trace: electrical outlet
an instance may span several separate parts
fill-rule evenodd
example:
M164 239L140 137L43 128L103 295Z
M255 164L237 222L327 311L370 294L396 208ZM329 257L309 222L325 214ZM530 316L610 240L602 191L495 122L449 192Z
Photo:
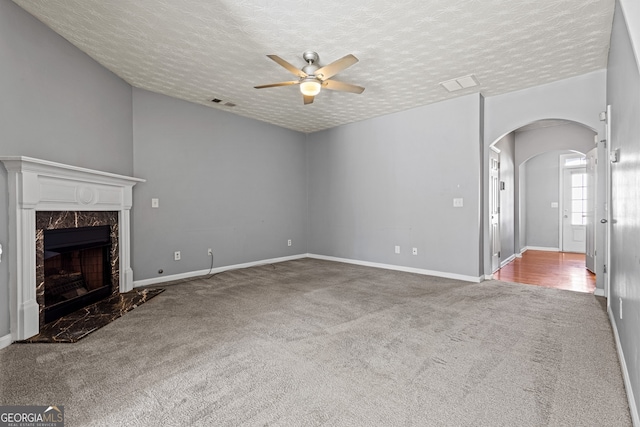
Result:
M287 242L288 247L289 246L292 246L292 241L290 238Z
M152 204L152 208L159 208L159 199L157 198L152 198L151 200Z
M177 261L181 259L181 252L179 251L175 251L174 254L174 260Z
M412 250L412 254L414 255L418 255L418 249L414 247Z
M395 249L395 254L400 254L400 246L397 246L396 244Z
M208 256L213 256L212 248L208 248Z

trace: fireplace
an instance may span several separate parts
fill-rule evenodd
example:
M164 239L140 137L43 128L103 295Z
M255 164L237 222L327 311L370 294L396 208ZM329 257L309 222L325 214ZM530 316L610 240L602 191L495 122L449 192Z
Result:
M46 299L57 302L50 307L77 304L72 297L92 294L127 292L133 289L133 271L130 264L130 214L133 186L145 180L21 156L0 157L8 172L9 218L9 242L6 259L9 265L9 310L12 341L24 340L37 334L49 317L47 307ZM97 246L84 240L57 247L48 246L45 253L45 235L57 236L63 229L81 229L86 227L107 227L97 232L100 236L92 236L87 240L98 240ZM96 252L101 252L101 261L91 267L86 262L88 258L93 258ZM102 276L102 284L96 284L94 276ZM86 274L90 270L101 270L90 277ZM72 282L71 278L81 276L80 282ZM47 290L47 283L53 283L53 290ZM56 260L44 263L55 256L61 256ZM108 230L109 238L105 240L104 233ZM51 273L48 281L45 277L46 272Z
M111 283L110 252L111 243L109 226L71 228L52 230L45 230L44 235L44 263L43 267L44 275L44 322L48 323L76 310L105 298L111 295L112 289Z

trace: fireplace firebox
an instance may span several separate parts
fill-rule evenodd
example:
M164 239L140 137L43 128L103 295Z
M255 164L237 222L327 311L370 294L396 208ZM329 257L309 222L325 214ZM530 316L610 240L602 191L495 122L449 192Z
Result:
M63 316L112 295L111 264L110 256L111 250L111 230L109 225L98 226L44 230L44 322L49 323Z

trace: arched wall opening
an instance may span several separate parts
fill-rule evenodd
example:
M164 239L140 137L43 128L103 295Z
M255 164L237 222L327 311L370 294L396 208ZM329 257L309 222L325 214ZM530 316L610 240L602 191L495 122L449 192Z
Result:
M499 148L500 154L500 172L504 190L500 190L500 219L501 267L518 256L529 247L547 247L552 250L558 247L559 224L558 195L559 156L571 152L586 153L597 147L597 133L591 126L571 120L553 118L534 121L506 133L501 137L490 143L489 147ZM546 163L551 165L549 171L551 175L544 185L555 187L551 194L538 195L535 203L526 203L526 193L527 185L525 173L527 162L543 155ZM543 233L536 235L536 241L527 242L527 223L531 227L534 222L531 218L535 218L539 221L547 219L545 230L550 231L546 237ZM485 246L485 254L490 255L491 236L488 236ZM599 185L598 192L604 192L604 182ZM538 174L536 179L544 179L545 175ZM488 277L495 267L489 270ZM489 218L488 210L485 216Z

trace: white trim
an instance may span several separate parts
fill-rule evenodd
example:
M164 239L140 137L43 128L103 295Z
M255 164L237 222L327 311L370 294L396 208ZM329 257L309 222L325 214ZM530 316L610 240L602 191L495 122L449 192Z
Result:
M488 274L484 276L484 280L493 280L494 278L493 279L493 274Z
M514 260L515 260L516 256L517 255L513 254L512 255L503 261L501 262L500 267L501 268L508 264Z
M633 426L640 427L640 419L634 396L633 390L625 358L613 312L611 310L609 306L607 310L610 322L613 330L616 347L622 371L625 388L631 415Z
M133 282L133 288L158 284L173 281L220 273L225 271L251 267L260 265L277 263L309 257L308 254L299 254L297 255L254 261L245 263L218 267L211 269L207 269L176 274L167 276L138 280Z
M611 105L607 105L606 115L605 130L606 145L605 150L606 154L604 160L606 165L605 170L605 198L605 211L607 222L605 225L605 260L603 268L607 270L604 274L604 283L605 295L607 299L607 307L609 308L611 301L610 297L611 289L611 277L613 268L611 254L611 242L613 219L611 214L612 198L612 166L610 160L610 156L611 148L613 143L612 138L611 119L612 109Z
M594 291L594 295L596 296L600 296L604 297L605 296L605 292L604 289L598 288L597 287Z
M559 207L558 211L559 229L559 239L558 244L561 249L564 249L564 198L564 187L565 183L564 176L564 171L570 169L584 169L586 174L586 165L570 166L566 166L565 163L567 159L582 157L586 157L586 154L572 150L574 152L559 155L559 192L558 190L559 198Z
M357 260L328 256L313 254L306 254L310 258L319 259L323 260L339 262L358 265L378 268L419 274L440 277L460 280L470 282L479 283L483 281L483 276L476 277L472 276L423 269L394 265Z
M560 248L547 247L527 246L523 252L523 253L527 250L540 251L559 252L560 252Z
M496 145L491 145L489 148L496 153L501 153L501 150L496 147L494 146Z
M7 335L0 337L0 349L6 348L7 347L12 343L12 339L11 334L7 334Z

